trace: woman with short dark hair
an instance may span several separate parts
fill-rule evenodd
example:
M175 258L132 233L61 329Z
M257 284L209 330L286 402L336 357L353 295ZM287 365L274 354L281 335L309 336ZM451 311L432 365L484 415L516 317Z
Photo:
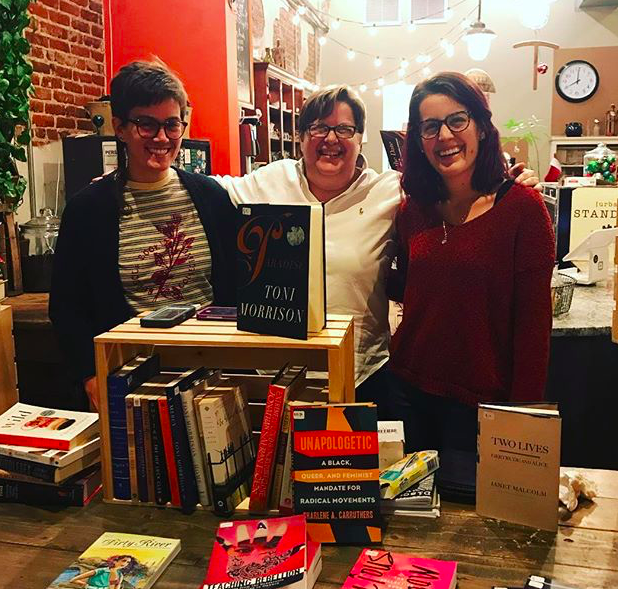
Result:
M186 93L180 80L162 63L134 62L122 67L111 83L111 102L114 128L118 145L118 169L69 198L63 214L55 256L49 312L70 368L77 379L82 380L91 403L98 407L94 360L93 338L141 312L154 310L170 303L235 305L235 210L225 190L213 179L173 168L185 129Z
M390 366L399 386L391 401L390 413L404 418L407 445L410 449L437 448L474 452L476 441L476 403L494 401L536 401L543 398L547 370L551 324L550 282L554 260L554 238L550 218L539 193L509 180L497 132L484 94L473 81L458 73L440 73L422 82L414 90L410 105L402 186L407 196L396 220L399 246L397 278L404 299L403 319L392 341Z

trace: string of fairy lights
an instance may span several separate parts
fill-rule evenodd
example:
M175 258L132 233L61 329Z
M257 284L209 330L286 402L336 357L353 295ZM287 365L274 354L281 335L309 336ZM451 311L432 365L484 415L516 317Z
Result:
M455 9L465 4L473 6L452 25L450 29L439 37L437 41L427 45L422 50L410 51L405 56L381 55L352 47L333 37L332 32L340 29L342 25L362 26L370 37L376 37L382 29L390 30L391 26L386 27L346 18L334 16L313 6L311 11L316 13L328 23L328 32L318 37L318 44L323 47L327 43L331 43L341 48L346 60L353 61L358 56L370 58L377 73L375 76L350 85L362 93L372 91L377 97L381 94L383 85L400 82L411 83L432 74L431 65L442 57L451 58L455 53L457 43L464 37L477 10L479 0L460 0L453 3L445 10L425 15L425 19L441 17L440 25L454 20ZM308 8L302 5L297 8L292 20L296 26L307 16ZM419 27L430 26L429 24L419 24L412 21L401 25L410 33L414 33ZM390 64L395 65L390 70L382 71ZM288 6L287 0L279 0L283 5ZM318 89L315 84L308 89ZM416 68L410 69L410 65L416 65Z

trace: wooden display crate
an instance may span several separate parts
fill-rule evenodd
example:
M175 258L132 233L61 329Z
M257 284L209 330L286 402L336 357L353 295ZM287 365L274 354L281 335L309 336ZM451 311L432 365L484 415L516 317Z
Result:
M10 306L0 305L0 414L8 409L18 401L18 395L16 383L15 348L13 338L13 333L12 310Z
M107 408L107 375L121 366L138 353L151 354L155 352L160 355L162 366L197 367L201 366L231 369L278 369L287 362L305 365L311 370L328 371L329 400L333 402L353 402L355 397L354 368L354 340L353 317L345 315L328 315L326 327L319 333L310 336L306 341L273 336L267 336L238 331L234 322L189 320L177 326L167 329L141 328L137 317L130 320L95 338L95 354L100 403L100 415L103 491L105 501L131 504L131 501L113 499L111 454Z

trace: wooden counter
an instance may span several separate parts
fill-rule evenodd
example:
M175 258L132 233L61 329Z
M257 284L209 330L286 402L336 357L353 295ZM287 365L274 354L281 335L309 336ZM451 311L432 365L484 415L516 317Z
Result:
M429 557L458 561L458 589L487 589L493 585L522 586L528 574L537 573L552 577L570 587L602 589L618 588L618 471L582 471L599 483L599 498L578 511L555 534L478 517L471 506L444 503L441 517L435 520L416 518L389 518L383 544L385 549ZM206 511L184 516L176 510L134 507L105 504L99 498L86 508L48 509L18 505L0 504L0 549L2 556L1 588L43 589L105 530L180 538L182 543L181 552L156 584L155 589L198 589L205 574L216 528L221 520ZM323 545L323 569L315 589L339 589L362 547Z

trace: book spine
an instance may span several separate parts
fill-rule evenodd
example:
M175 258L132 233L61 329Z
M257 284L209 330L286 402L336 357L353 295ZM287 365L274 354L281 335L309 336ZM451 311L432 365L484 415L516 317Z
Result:
M293 513L293 482L292 459L293 424L291 417L292 408L288 406L288 416L290 420L289 432L287 437L286 444L282 477L281 494L279 502L279 513L288 515Z
M178 479L181 507L184 512L190 512L194 509L198 502L197 488L191 456L189 449L186 427L180 397L180 392L177 388L174 390L166 390L172 437L174 454Z
M0 479L0 503L11 503L16 502L28 504L45 505L83 506L87 498L84 492L84 485L80 484L68 485L54 485L42 484L6 479Z
M251 490L249 507L251 511L264 512L268 506L268 496L274 460L274 456L277 445L285 394L285 388L270 384L262 426Z
M71 442L68 440L53 439L25 436L18 436L10 434L0 434L0 443L4 444L20 446L26 446L49 449L53 449L67 451L71 449Z
M137 394L134 398L133 411L135 449L137 478L138 498L140 502L148 502L148 490L146 468L144 433L143 428L141 398Z
M163 397L159 399L159 412L166 463L169 483L170 487L171 501L172 505L177 506L181 506L179 487L172 434L170 422L170 418L167 401L167 398Z
M159 416L158 401L155 399L150 399L148 403L149 404L150 424L150 430L153 460L154 498L156 503L160 505L165 505L170 499L170 493L169 482L167 474L165 452L164 450Z
M290 406L285 402L283 409L283 413L280 432L276 452L273 477L273 481L271 489L270 506L271 509L276 509L279 507L282 490L285 461L290 428Z
M32 477L47 482L55 482L55 476L58 469L52 465L33 462L15 457L0 455L0 469L15 473Z
M125 397L126 413L126 423L127 443L129 468L130 490L131 492L130 496L131 500L136 501L138 500L137 466L136 457L135 435L134 426L134 401L133 396L130 395Z
M206 477L198 427L193 403L194 395L192 390L187 390L180 394L181 398L188 439L194 470L200 503L204 507L209 506L210 502L207 490L206 481Z
M148 502L155 502L154 483L154 472L153 459L150 416L149 405L149 401L147 398L143 398L141 403L142 407L142 422L145 460Z

